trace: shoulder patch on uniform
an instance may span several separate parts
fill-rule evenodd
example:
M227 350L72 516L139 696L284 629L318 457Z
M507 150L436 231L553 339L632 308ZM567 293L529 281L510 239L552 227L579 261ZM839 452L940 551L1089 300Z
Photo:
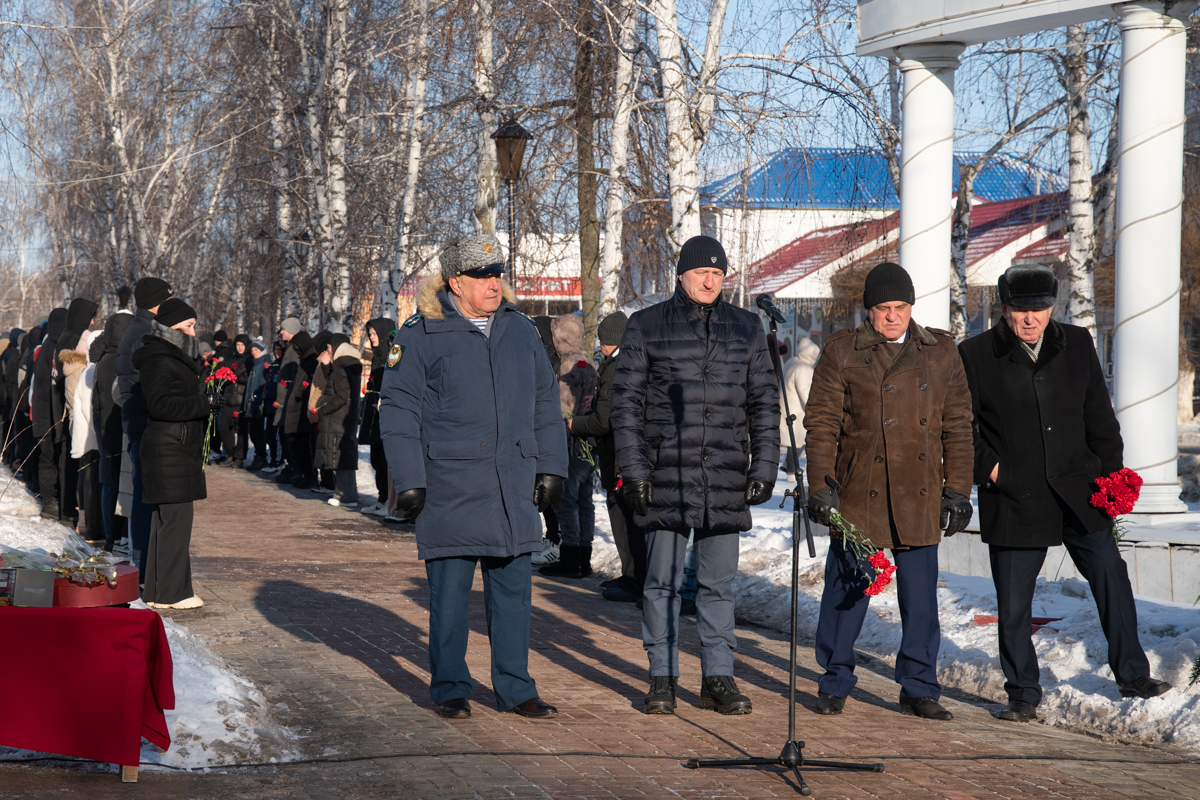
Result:
M399 344L393 344L389 351L387 362L388 368L395 368L400 363L403 353L403 346Z
M536 329L536 324L533 319L533 318L521 311L515 307L510 307L508 310L514 311L523 317L527 319L530 323L535 325Z
M423 315L419 313L414 314L404 321L403 327L413 327L415 324L423 319Z

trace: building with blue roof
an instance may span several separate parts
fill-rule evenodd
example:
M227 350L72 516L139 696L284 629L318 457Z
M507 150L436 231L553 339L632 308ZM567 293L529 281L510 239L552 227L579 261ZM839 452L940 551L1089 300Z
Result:
M746 182L740 169L718 175L701 187L703 232L722 240L733 267L752 264L799 237L819 229L882 218L899 208L899 199L882 152L864 149L784 148L755 164ZM976 203L1008 201L1067 190L1067 179L1053 171L1012 154L1000 153L993 157L974 181ZM962 150L954 155L953 180L946 193L947 203L952 205L962 167L978 160L982 153Z

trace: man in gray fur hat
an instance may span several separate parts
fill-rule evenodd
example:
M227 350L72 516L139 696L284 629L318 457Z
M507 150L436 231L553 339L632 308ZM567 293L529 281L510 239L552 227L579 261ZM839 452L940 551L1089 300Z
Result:
M492 683L498 709L536 718L554 717L558 710L539 698L535 682L528 672L531 602L531 553L539 551L542 537L539 512L558 503L567 471L566 433L560 417L558 384L535 325L505 296L503 251L496 237L478 233L444 249L439 260L440 272L424 281L417 293L417 312L402 324L389 351L380 397L380 432L396 495L396 515L415 521L419 558L425 560L430 590L430 636L431 695L442 718L469 718L474 685L467 667L468 603L477 563L482 569L492 660Z

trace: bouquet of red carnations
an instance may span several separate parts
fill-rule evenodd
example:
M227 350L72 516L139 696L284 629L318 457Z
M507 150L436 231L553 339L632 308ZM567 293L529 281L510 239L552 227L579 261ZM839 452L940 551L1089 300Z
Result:
M865 590L866 596L877 596L892 582L896 568L883 553L860 531L837 511L833 509L830 513L831 530L836 529L842 536L843 546L852 553L861 573L872 582Z
M222 392L225 386L231 382L236 382L237 377L233 370L227 367L221 366L210 373L205 380L205 389L207 393L217 393ZM208 466L211 439L216 425L217 412L210 412L202 445L202 470Z
M1140 496L1140 489L1144 481L1134 470L1123 468L1105 477L1098 477L1095 482L1099 490L1090 497L1090 505L1102 509L1113 521L1113 534L1118 541L1122 540L1124 533L1118 517L1131 512Z

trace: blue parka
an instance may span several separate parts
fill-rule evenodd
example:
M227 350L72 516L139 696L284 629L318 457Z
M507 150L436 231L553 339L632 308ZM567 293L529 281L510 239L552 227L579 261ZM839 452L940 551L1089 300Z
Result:
M504 300L492 318L489 338L459 313L446 291L444 279L437 275L426 280L418 294L418 314L403 323L390 348L380 397L380 434L396 492L425 487L427 500L415 523L419 559L471 556L511 557L540 550L542 535L538 511L533 501L536 474L567 475L566 434L561 420L558 384L535 325L512 304L507 285Z

